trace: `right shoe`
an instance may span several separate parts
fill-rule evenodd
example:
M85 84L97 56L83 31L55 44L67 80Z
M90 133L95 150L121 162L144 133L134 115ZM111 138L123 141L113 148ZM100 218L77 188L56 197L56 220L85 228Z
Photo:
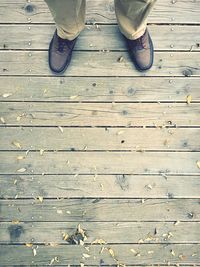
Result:
M50 43L49 50L49 66L52 72L59 74L63 73L69 65L71 60L72 52L76 42L77 38L77 37L73 40L61 39L63 38L59 37L56 30Z

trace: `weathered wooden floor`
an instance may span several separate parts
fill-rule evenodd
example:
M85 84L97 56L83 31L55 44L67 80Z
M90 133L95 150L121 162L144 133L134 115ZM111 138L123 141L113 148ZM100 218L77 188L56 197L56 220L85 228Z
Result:
M49 265L64 266L106 266L110 265L127 266L200 266L200 0L171 1L167 0L158 1L149 19L149 27L155 46L155 62L153 68L146 73L138 73L130 61L116 22L112 0L87 0L87 27L80 36L73 55L72 63L64 76L56 77L48 70L47 49L55 27L46 5L42 0L26 1L0 1L0 125L0 262L0 266L45 266Z

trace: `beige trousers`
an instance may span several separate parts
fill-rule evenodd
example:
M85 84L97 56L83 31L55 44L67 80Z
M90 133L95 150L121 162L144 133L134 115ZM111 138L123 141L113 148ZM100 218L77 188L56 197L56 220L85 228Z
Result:
M85 20L86 0L45 0L48 6L55 21L57 29L58 34L61 38L65 39L72 40L78 36L80 32L84 29L85 24ZM129 39L133 40L138 38L144 33L147 23L147 17L153 6L156 0L114 0L115 6L115 11L119 27L121 32Z

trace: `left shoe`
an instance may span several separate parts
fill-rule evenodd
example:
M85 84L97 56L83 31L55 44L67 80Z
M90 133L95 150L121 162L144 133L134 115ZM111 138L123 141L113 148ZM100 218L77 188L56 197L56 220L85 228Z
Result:
M133 40L128 39L124 36L126 41L129 53L132 60L136 67L139 71L145 71L151 68L153 64L154 55L154 51L153 44L152 40L148 31L148 29L146 29L143 35L137 39Z

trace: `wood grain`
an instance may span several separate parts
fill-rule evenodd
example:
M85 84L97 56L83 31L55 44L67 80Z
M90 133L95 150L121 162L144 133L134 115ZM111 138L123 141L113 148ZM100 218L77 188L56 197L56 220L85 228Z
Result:
M160 76L165 77L174 76L181 77L185 76L190 77L196 77L200 76L200 53L196 52L155 52L155 57L153 66L148 72L140 72L136 70L127 53L122 51L108 52L80 51L74 51L72 61L68 69L63 76L106 76L104 77L113 76L125 76L129 77L142 76ZM0 55L1 59L0 64L0 75L5 76L9 75L32 76L53 76L48 66L48 55L47 51L0 51Z
M194 77L181 77L177 78L157 77L152 78L150 77L110 77L107 79L104 77L33 77L11 77L2 76L0 86L0 101L28 101L32 102L36 101L43 102L72 102L76 101L99 102L111 102L115 101L132 102L144 101L149 102L157 102L161 101L174 102L186 102L186 97L191 94L192 98L192 102L200 101L200 92L199 88L200 78ZM7 98L3 97L4 94L10 94Z
M0 183L1 187L0 192L0 197L5 198L15 198L19 199L24 198L31 198L41 196L45 198L55 198L59 197L70 198L80 198L84 197L103 198L163 198L200 198L200 181L199 176L183 176L157 175L153 176L143 175L80 175L47 175L43 176L39 175L0 175Z
M149 104L141 103L50 103L52 104L33 102L34 103L12 102L3 102L1 105L1 116L5 120L0 122L3 126L80 126L78 127L87 126L91 126L112 127L110 126L127 127L137 126L144 127L148 126L161 127L171 127L200 126L199 114L200 110L199 104L195 103L188 104L186 103L147 103Z
M185 243L196 244L200 243L200 235L199 237L200 226L200 222L181 222L176 225L172 222L118 222L84 222L79 225L85 230L87 238L85 241L85 245L91 244L93 242L97 239L102 239L109 244L118 244L149 243L168 243L166 244ZM17 244L30 243L38 244L45 243L52 243L65 244L69 243L63 239L63 233L68 234L69 237L75 234L78 226L78 222L35 222L25 223L21 222L17 224L2 222L0 225L0 233L1 239L0 244L17 243ZM15 234L19 228L19 235Z
M27 30L28 25L9 25L5 24L0 26L0 33L1 37L0 44L0 49L10 49L43 50L47 50L53 34L55 30L55 25L42 25L39 26L34 24L30 26L32 30ZM197 43L200 43L199 26L177 25L150 25L148 27L154 43L154 49L160 51L158 50L174 51L178 50L185 51L199 51L200 49ZM119 30L117 25L101 25L97 27L94 25L88 25L80 35L74 49L77 50L120 50L122 51L127 50L123 37ZM13 34L16 38L10 38ZM167 39L162 37L167 36Z
M200 152L191 153L187 152L113 152L47 152L42 155L38 152L31 152L22 160L18 160L18 156L25 156L25 153L20 153L16 151L10 152L0 152L0 166L1 174L19 174L22 172L25 174L90 174L156 174L164 173L169 174L199 174L200 170L197 164L200 158Z
M13 150L25 151L30 150L58 150L69 151L73 150L80 151L90 151L115 150L120 151L124 150L139 151L159 150L166 151L200 151L200 145L197 141L200 134L200 129L196 128L126 128L121 127L113 128L98 128L72 127L68 128L62 127L63 128L53 127L35 127L31 128L27 127L1 127L1 137L0 150L4 151ZM18 146L15 145L17 141Z
M97 245L89 246L89 254L83 246L67 245L61 245L53 247L40 245L37 249L37 254L34 258L32 249L25 246L18 246L10 245L9 248L5 245L0 246L0 251L1 263L7 265L11 264L14 260L16 265L24 265L33 263L47 266L54 257L58 257L60 265L61 264L80 265L80 262L90 265L97 265L101 262L108 264L116 264L116 260L114 260L108 251L109 247L113 250L116 258L120 263L127 264L136 264L139 266L146 264L166 264L166 262L170 262L172 264L194 264L200 260L199 251L199 245L184 244L168 245L164 244L160 245L146 244L132 245L122 245L115 245L109 246L101 253L101 246ZM91 255L88 259L83 260L83 253ZM148 251L154 251L153 255L148 253ZM172 249L175 253L175 257L171 253ZM135 254L130 249L137 251ZM141 256L135 256L139 252ZM21 254L21 258L17 256Z
M200 205L199 199L145 199L144 204L141 198L139 199L109 199L93 198L65 199L59 198L61 199L45 199L41 204L38 200L30 199L26 199L22 200L18 199L0 200L1 211L0 212L0 217L2 222L10 222L14 221L27 222L50 222L48 221L57 222L87 222L91 221L110 222L125 222L138 221L136 222L145 221L158 222L169 221L173 222L180 221L185 221L189 222L196 221L200 221L200 215L199 211Z
M16 2L9 0L5 2L1 0L0 5L1 23L52 23L53 21L47 6L44 1L40 0L34 0L29 3L19 0ZM199 15L200 9L199 0L195 1L191 0L185 1L187 0L172 2L164 0L162 1L157 1L154 8L149 17L148 22L153 23L175 23L200 24L200 20ZM116 18L113 4L113 0L87 0L87 8L86 23L116 23Z

